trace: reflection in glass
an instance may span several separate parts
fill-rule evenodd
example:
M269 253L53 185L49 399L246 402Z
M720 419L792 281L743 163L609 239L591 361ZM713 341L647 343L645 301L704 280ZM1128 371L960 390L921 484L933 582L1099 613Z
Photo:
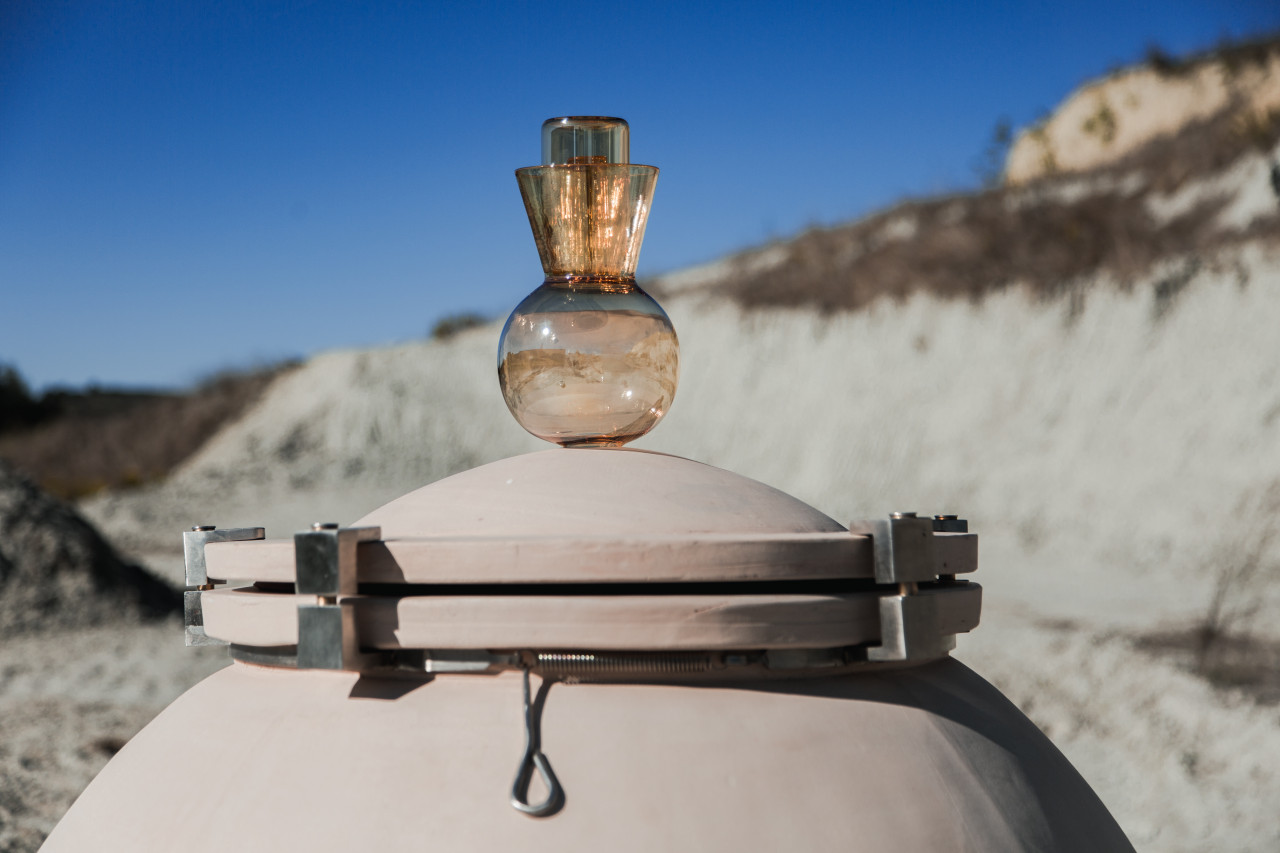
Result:
M575 283L545 283L523 300L511 315L502 334L499 355L499 379L508 407L521 425L536 437L564 445L620 445L647 433L666 413L674 397L678 379L678 342L672 325L662 308L633 282L582 281Z

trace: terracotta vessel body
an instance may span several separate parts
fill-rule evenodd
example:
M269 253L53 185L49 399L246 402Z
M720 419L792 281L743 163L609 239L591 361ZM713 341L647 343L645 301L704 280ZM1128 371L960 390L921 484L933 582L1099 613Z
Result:
M830 678L736 684L548 684L539 691L543 749L566 792L563 809L549 818L533 819L511 809L507 796L523 743L520 675L456 675L408 681L234 664L190 690L129 743L90 786L48 840L45 851L312 851L733 851L756 850L1100 851L1132 849L1105 808L1053 744L989 684L952 659L918 667Z

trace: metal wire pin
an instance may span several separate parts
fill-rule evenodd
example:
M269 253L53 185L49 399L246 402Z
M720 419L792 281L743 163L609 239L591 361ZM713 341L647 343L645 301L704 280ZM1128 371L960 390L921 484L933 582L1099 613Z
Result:
M530 686L530 669L527 665L523 669L523 701L526 742L525 749L511 792L510 804L520 812L535 817L546 817L558 812L563 798L563 792L548 761L540 748L540 733L535 721ZM547 796L541 803L528 803L528 791L535 770L541 777L547 789Z

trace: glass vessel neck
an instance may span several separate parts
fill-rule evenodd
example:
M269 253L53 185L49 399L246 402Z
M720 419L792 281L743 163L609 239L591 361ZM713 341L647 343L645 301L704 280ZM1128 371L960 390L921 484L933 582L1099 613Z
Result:
M595 291L605 293L627 293L637 290L638 286L634 275L569 274L552 274L544 277L544 284L559 288Z

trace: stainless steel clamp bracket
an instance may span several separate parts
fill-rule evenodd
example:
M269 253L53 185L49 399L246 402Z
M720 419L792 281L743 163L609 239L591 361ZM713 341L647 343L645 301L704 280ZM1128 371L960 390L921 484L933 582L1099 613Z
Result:
M867 648L867 660L880 662L929 660L942 657L956 647L955 634L946 632L941 626L940 595L936 593L918 593L887 595L880 598L879 609L881 628L881 643ZM974 591L980 593L975 584ZM976 601L980 607L980 598Z
M872 536L875 581L882 584L901 584L931 581L937 577L938 558L933 536L935 522L929 517L918 517L915 513L895 513L888 518L853 522L849 526L850 533Z
M339 670L360 670L369 663L367 656L361 653L356 628L353 596L358 593L357 550L360 542L381 539L380 527L342 528L335 524L316 524L311 530L295 534L296 591L299 596L297 662L299 668Z
M205 548L210 543L235 541L260 540L265 538L265 529L260 527L219 529L214 526L201 525L183 533L185 573L184 612L185 645L192 646L225 645L223 641L209 637L205 632L201 596L201 592L215 588L217 581L209 578Z
M968 533L968 522L953 515L920 517L913 513L899 512L885 519L852 522L849 526L850 533L869 535L872 539L875 581L879 584L898 586L896 592L882 595L879 602L881 644L867 648L867 659L871 661L920 661L942 657L955 647L955 629L968 631L978 623L982 592L978 585L955 581L954 574L942 574L935 533ZM921 583L931 585L921 590Z

